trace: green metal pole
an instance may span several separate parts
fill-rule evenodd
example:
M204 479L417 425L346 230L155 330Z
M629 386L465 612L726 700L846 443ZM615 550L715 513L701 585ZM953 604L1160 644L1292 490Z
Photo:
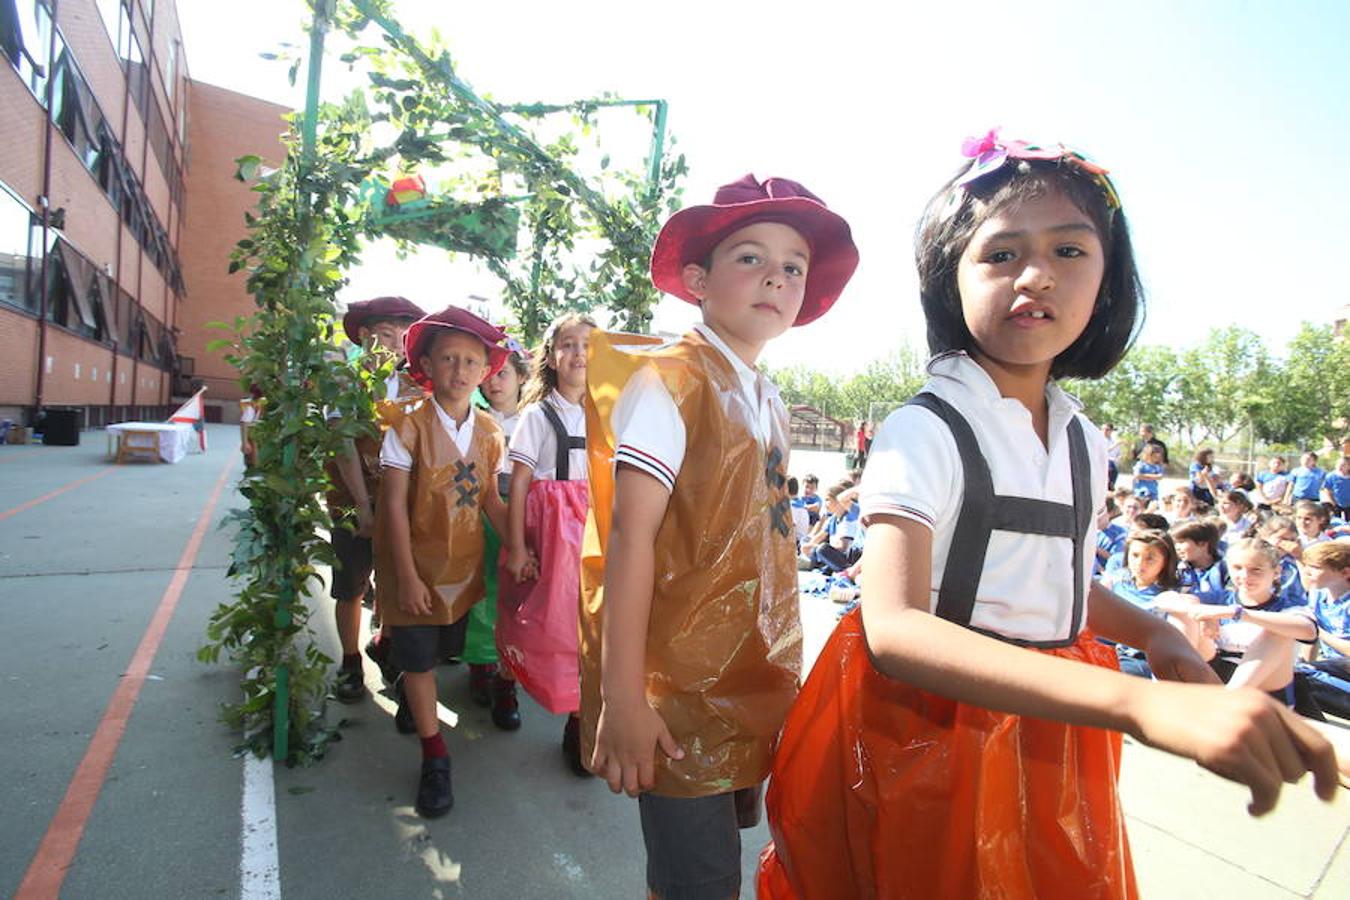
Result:
M325 35L334 11L334 0L316 0L310 32L310 51L305 112L302 127L301 182L313 164L316 149L319 103ZM289 707L290 695L288 666L284 663L278 666L275 677L273 743L273 758L284 763L289 756ZM275 624L278 629L287 629L292 621L291 606L296 600L288 587L280 593L275 616ZM300 213L305 223L304 231L312 232L311 212L308 195L300 196Z
M657 100L656 105L656 110L649 170L649 189L654 196L658 188L666 128L668 107L668 103L664 100Z

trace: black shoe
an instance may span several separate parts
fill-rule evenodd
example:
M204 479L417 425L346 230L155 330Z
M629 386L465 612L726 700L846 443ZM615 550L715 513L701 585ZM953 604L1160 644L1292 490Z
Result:
M391 642L386 639L382 640L372 637L365 647L365 655L379 667L383 680L388 684L394 684L398 678L400 671L390 660Z
M451 782L451 761L449 756L423 759L415 806L416 813L425 818L437 818L449 812L454 804Z
M334 694L337 700L345 704L356 704L365 698L367 691L363 679L363 672L360 667L340 668L337 674Z
M503 677L499 674L494 674L491 681L491 715L494 725L502 731L516 731L522 726L519 712L515 681Z
M582 764L580 741L580 722L578 717L574 715L568 717L564 730L562 741L562 750L567 765L574 774L580 777L592 777L592 773Z
M397 686L396 691L398 706L394 720L396 730L401 734L414 734L417 730L416 723L400 682Z
M496 664L490 663L486 664L469 664L469 691L471 699L477 706L485 708L492 704L492 681L497 671Z

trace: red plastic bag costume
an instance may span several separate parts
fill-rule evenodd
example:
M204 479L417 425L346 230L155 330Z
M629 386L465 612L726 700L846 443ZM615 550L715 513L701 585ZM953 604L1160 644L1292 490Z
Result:
M525 533L527 544L539 553L539 578L519 584L503 566L498 571L498 604L497 643L500 662L508 666L522 687L542 706L554 714L575 712L580 704L578 649L578 611L580 592L580 553L588 506L588 484L584 481L534 480L530 485L526 500Z
M758 882L760 900L842 898L1066 898L1134 898L1137 894L1117 789L1121 746L1119 733L1002 713L940 697L885 676L870 662L859 609L845 615L818 659L787 722L775 759L766 804L774 841L762 854ZM1115 652L1084 631L1072 646L1036 651L1115 669Z

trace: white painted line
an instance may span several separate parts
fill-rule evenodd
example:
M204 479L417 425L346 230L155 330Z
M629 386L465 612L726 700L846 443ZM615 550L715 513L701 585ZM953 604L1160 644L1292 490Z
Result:
M242 830L241 874L241 900L281 900L280 884L273 769L271 758L259 759L251 751L244 756L244 772L241 810Z

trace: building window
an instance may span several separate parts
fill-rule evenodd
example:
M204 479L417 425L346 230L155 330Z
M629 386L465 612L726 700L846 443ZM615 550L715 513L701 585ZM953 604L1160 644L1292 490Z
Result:
M35 279L41 264L40 239L36 231L36 220L31 211L0 184L0 301L35 313L39 307Z
M70 143L81 161L90 172L97 174L103 152L103 143L99 133L105 129L103 116L94 99L91 89L67 49L63 45L56 59L52 97L52 119Z
M51 13L46 0L0 0L0 49L39 102L45 104L45 93L51 32Z
M89 339L102 342L110 337L107 312L104 306L104 298L108 293L107 288L99 284L102 275L94 264L80 254L66 240L57 238L47 259L47 317L55 323Z

